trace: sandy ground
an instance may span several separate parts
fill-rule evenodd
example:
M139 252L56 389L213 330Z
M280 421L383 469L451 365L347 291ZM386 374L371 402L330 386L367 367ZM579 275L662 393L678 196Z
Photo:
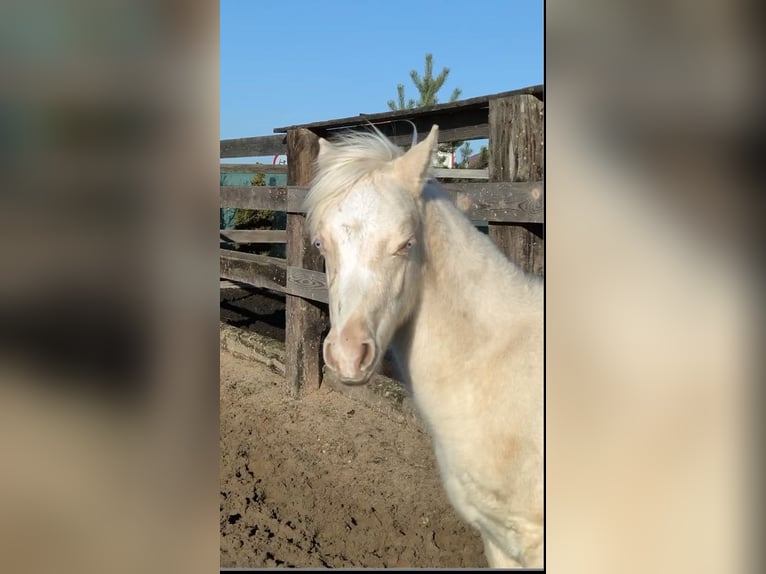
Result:
M459 519L450 506L440 484L429 437L414 425L396 421L330 389L313 392L299 401L288 398L283 391L284 379L259 363L241 360L224 351L221 356L221 444L221 567L486 567L480 537Z

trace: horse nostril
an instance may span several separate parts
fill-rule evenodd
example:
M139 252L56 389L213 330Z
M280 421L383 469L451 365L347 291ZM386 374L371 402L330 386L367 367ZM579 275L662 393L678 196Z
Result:
M375 359L375 346L373 341L369 340L361 344L361 351L359 357L358 370L363 371L367 370L373 363Z
M328 339L326 339L323 346L323 354L325 363L334 371L337 371L337 365L333 356L332 351L332 342Z

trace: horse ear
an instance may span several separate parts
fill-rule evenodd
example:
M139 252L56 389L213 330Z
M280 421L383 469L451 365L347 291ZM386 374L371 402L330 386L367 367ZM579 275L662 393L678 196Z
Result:
M409 189L415 194L419 194L428 176L432 161L432 156L437 144L439 129L437 125L433 125L429 134L423 141L413 147L402 156L396 159L394 163L395 174L405 185Z
M325 156L327 153L333 146L329 141L324 138L319 138L318 141L319 149L317 157L320 160L324 154Z

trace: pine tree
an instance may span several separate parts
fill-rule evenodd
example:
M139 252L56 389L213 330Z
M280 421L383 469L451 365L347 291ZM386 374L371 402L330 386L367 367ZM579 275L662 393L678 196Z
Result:
M405 109L412 109L416 107L416 102L410 98L405 104L404 88L406 87L402 84L398 84L397 87L398 98L398 102L389 99L388 104L389 108L393 111Z
M439 103L437 94L444 84L450 72L449 68L443 67L442 71L434 78L433 73L433 55L429 53L425 55L424 73L422 77L416 70L410 70L410 77L419 93L419 98L417 102L411 98L405 99L405 87L402 83L397 85L397 100L391 100L387 102L389 109L393 111L429 106ZM463 142L462 141L439 144L439 151L452 155ZM449 102L455 102L463 92L460 88L455 88L450 97Z
M462 145L458 150L462 156L462 159L457 167L464 168L468 167L468 161L470 157L473 152L470 142L466 141Z
M397 84L397 90L398 100L388 100L389 109L393 111L434 105L438 103L438 92L442 87L448 77L450 70L445 66L435 79L433 76L433 58L432 54L426 54L424 72L422 78L416 70L410 70L410 77L419 93L419 98L417 102L411 98L406 100L404 92L405 88L403 84ZM451 102L456 101L460 96L463 91L459 88L455 88L452 93L449 100Z

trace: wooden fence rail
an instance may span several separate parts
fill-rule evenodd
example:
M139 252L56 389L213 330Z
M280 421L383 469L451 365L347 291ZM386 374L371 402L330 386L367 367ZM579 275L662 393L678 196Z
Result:
M544 182L487 182L485 183L447 183L442 185L455 204L471 219L507 223L542 223L544 207ZM260 186L220 186L220 207L232 207L244 209L286 211L292 213L303 213L303 203L309 187L291 186L272 187Z
M229 250L220 249L220 274L222 278L305 298L309 300L328 304L326 276L323 272L319 272L288 265L284 259Z
M220 145L220 158L236 158L265 156L285 154L287 150L284 135L273 135L271 136L262 136L247 138L221 140Z
M220 249L220 277L283 293L286 297L286 375L288 392L297 395L320 384L322 368L321 338L329 323L327 311L327 286L321 258L309 245L302 205L308 190L320 137L331 137L337 130L368 129L371 122L398 145L412 142L412 127L397 120L413 121L422 140L435 122L440 126L439 143L466 139L489 138L489 168L485 170L439 169L433 175L447 179L476 180L467 182L444 182L443 186L459 209L471 220L488 222L490 237L510 259L530 273L543 274L544 230L543 135L544 96L542 86L528 88L424 108L358 116L275 129L277 135L235 139L221 141L221 159L288 154L288 166L274 166L273 172L287 172L288 185L279 187L257 186L220 186L220 207L287 212L287 230L221 230L221 237L236 243L285 243L287 259ZM235 168L222 164L222 172L237 170L270 173L270 166L239 164Z
M220 235L231 242L243 244L250 243L287 243L287 232L283 230L258 230L221 230Z

